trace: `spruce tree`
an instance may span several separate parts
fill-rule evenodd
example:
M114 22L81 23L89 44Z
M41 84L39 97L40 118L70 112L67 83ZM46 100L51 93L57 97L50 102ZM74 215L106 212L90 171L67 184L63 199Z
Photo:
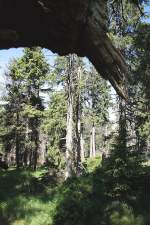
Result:
M7 116L7 127L11 128L11 133L12 137L9 142L13 142L14 147L11 147L10 150L15 149L16 155L16 160L17 166L29 166L36 170L38 156L39 152L39 132L41 121L42 116L42 112L44 108L40 94L40 90L49 71L49 66L46 60L41 48L25 48L22 57L13 61L10 65L7 75L10 81L7 85L8 94Z

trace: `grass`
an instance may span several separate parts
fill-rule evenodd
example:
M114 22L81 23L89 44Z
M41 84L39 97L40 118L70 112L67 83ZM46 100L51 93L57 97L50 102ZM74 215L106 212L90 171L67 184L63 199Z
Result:
M21 225L48 225L52 224L51 217L52 219L55 209L55 202L53 202L51 198L51 194L47 194L48 188L46 191L43 186L41 191L39 185L41 184L35 183L37 178L38 178L46 172L43 170L39 170L36 172L21 170L17 170L13 169L6 172L1 171L0 176L0 220L0 224L3 225L8 224L12 225L16 224Z
M101 156L98 155L94 158L88 158L85 163L86 164L87 172L90 173L94 172L95 170L101 166L101 160L102 162Z
M87 225L85 224L94 225L150 225L150 198L149 196L150 182L144 181L142 185L141 180L136 180L136 185L132 184L135 188L133 197L131 192L130 198L126 200L112 197L112 188L104 170L100 166L100 159L97 158L87 162L87 174L81 177L70 179L62 183L58 183L50 177L47 177L47 171L44 169L39 169L35 172L28 170L22 170L10 169L7 171L0 171L0 225Z

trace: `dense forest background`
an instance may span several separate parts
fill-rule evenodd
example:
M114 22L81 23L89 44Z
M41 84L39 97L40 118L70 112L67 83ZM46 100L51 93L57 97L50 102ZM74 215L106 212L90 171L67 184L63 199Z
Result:
M39 47L25 48L21 57L12 59L3 75L6 80L0 107L0 225L50 225L54 224L59 225L82 225L86 224L95 225L150 225L150 201L149 197L150 179L150 47L150 27L148 14L143 14L144 9L149 9L146 2L141 2L142 5L130 4L127 0L119 3L115 1L109 3L108 8L109 13L108 28L108 33L114 44L118 48L125 58L129 69L129 74L126 80L126 92L129 98L123 99L117 95L109 83L100 76L89 61L74 54L63 56L55 56L52 64L49 63L43 49Z

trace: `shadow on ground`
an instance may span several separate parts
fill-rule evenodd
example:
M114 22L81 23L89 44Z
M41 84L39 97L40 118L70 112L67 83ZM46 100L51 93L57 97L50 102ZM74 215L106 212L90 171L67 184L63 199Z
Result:
M53 209L53 204L48 208L48 202L51 202L53 193L52 188L55 184L51 177L46 183L45 180L41 182L41 177L46 176L41 174L35 173L29 170L25 170L19 169L18 170L12 169L13 170L3 171L0 172L0 225L19 224L17 225L28 224L47 224L43 222L48 219L50 213ZM47 182L50 189L47 191ZM43 215L43 220L42 218Z
M95 172L84 177L74 179L69 181L64 184L64 193L61 191L63 193L63 197L60 201L56 209L56 213L54 217L53 225L87 225L85 224L94 225L150 225L150 196L149 192L150 188L150 175L149 171L143 171L143 175L138 176L134 177L124 177L119 180L109 176L108 175L107 171L100 168L95 171Z
M0 224L3 225L87 225L150 225L150 196L149 192L150 188L150 172L149 168L144 169L142 175L133 177L125 177L118 179L111 176L105 168L97 168L95 171L80 177L75 177L59 184L45 173L40 172L40 175L27 170L18 170L0 171Z

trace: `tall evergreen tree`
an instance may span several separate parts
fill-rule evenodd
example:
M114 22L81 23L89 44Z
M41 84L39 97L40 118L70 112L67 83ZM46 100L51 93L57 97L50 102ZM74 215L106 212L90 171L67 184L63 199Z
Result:
M60 85L61 89L63 87L65 91L66 99L67 103L67 107L66 130L66 171L65 176L66 178L72 176L73 171L78 173L81 162L81 157L83 161L84 156L83 149L83 138L81 121L82 111L81 113L82 108L81 103L82 105L82 98L81 94L82 90L82 80L81 75L84 71L83 64L82 60L75 55L73 54L74 55L69 55L65 57L58 57L55 62L55 68L53 72L53 83L55 79L55 82Z
M132 61L134 63L135 67L134 66L133 82L134 92L133 90L134 104L134 105L135 128L137 137L137 145L138 149L141 149L141 151L148 150L148 148L150 148L150 116L149 112L150 110L150 88L149 90L150 82L150 62L149 64L150 59L149 46L150 43L149 38L150 38L150 34L149 30L150 28L149 24L143 23L142 22L139 26L134 40L133 47L134 54L135 56Z
M45 58L41 48L26 48L22 57L16 60L10 64L8 73L7 74L7 78L8 76L10 81L7 86L8 92L8 99L7 112L10 123L10 125L7 121L7 126L12 126L12 135L15 135L15 140L16 162L18 167L23 165L31 167L36 170L39 146L39 133L40 123L42 115L42 111L44 108L40 94L40 90L49 71L49 66ZM10 141L14 139L11 137Z
M96 128L97 126L101 127L105 125L108 121L108 115L109 117L108 111L110 104L110 88L106 81L101 78L100 76L92 66L90 70L87 74L86 87L85 100L86 98L85 110L85 114L90 125L90 157L95 157L96 153Z

